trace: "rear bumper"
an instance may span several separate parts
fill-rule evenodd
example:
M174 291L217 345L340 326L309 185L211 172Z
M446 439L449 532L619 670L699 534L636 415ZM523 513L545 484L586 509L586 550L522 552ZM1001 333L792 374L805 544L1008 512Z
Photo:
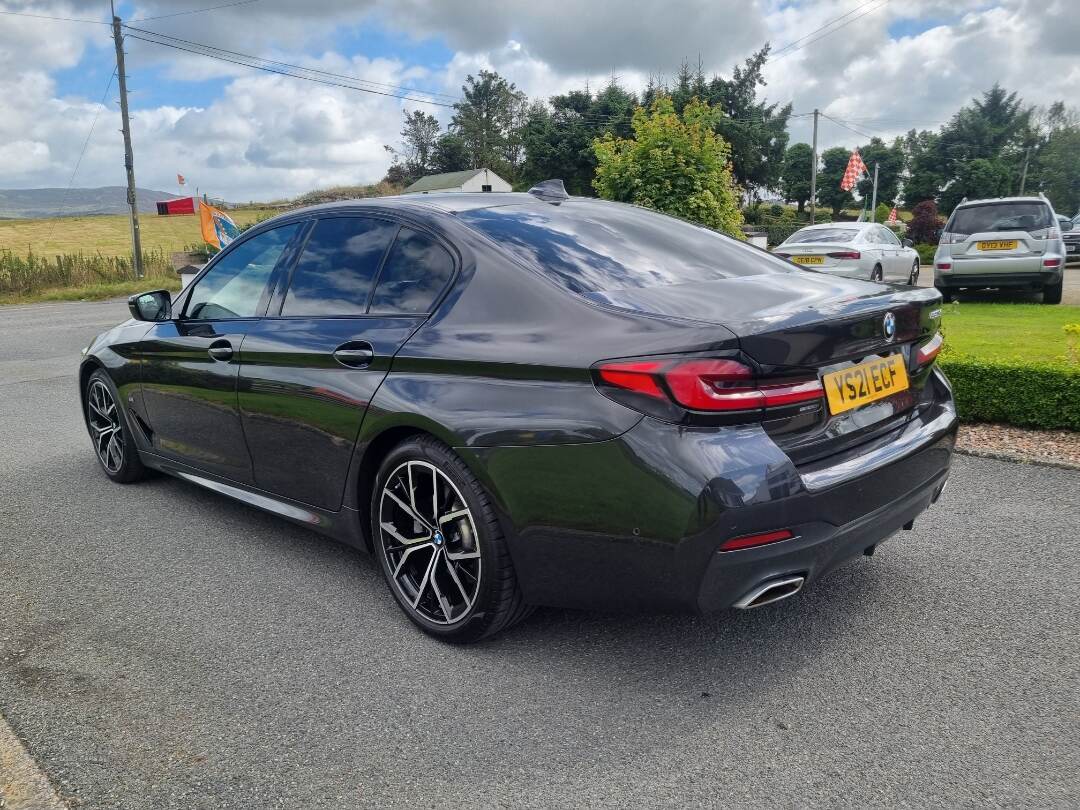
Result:
M527 602L554 606L627 610L711 612L728 608L765 580L796 574L812 582L844 560L884 541L931 505L947 479L958 420L945 377L938 373L939 397L873 450L798 468L758 425L699 432L646 419L617 439L590 445L473 449L499 506L517 575ZM787 528L796 536L774 544L730 552L718 549L729 538Z
M959 272L935 273L935 286L940 289L1007 288L1040 290L1045 286L1058 283L1062 277L1061 267L1043 272L1009 273L983 273L979 274Z

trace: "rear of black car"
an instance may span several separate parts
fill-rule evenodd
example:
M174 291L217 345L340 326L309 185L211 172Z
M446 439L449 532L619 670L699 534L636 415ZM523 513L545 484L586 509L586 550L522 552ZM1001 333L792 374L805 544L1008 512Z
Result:
M846 558L866 552L917 518L942 493L948 473L957 421L949 384L933 362L940 348L940 295L933 290L900 288L812 273L712 231L630 206L572 200L559 205L494 207L465 212L460 219L559 286L608 313L666 322L669 329L653 351L629 325L620 353L610 334L598 335L590 373L597 393L641 415L640 422L612 439L563 447L489 448L476 453L490 471L512 525L512 554L527 600L547 605L709 610L758 606L790 595Z

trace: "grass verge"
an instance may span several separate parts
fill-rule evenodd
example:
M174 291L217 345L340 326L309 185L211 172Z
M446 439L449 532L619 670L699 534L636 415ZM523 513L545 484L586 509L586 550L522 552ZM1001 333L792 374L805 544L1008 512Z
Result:
M70 287L61 287L41 290L26 294L0 294L0 305L9 305L56 301L105 300L111 298L122 297L154 289L168 289L175 295L179 289L179 278L145 278L140 280L101 283Z

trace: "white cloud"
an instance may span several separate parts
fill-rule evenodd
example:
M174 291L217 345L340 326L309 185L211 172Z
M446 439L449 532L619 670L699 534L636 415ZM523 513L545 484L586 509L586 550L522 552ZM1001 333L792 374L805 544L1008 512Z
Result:
M702 62L707 72L724 74L768 39L779 45L799 39L838 16L857 10L862 0L759 0L686 0L667 2L505 0L497 4L446 3L435 0L304 0L262 0L258 4L145 22L147 28L235 50L391 84L418 83L456 95L465 76L484 68L497 70L534 98L606 81L613 71L627 87L642 89L650 74L674 75L682 59ZM1074 103L1080 78L1080 20L1073 0L908 0L889 4L767 66L765 92L771 101L792 102L799 113L817 107L865 132L890 137L912 128L935 128L964 103L998 81L1031 103L1046 104L1058 98ZM238 200L287 196L321 185L376 181L389 162L381 145L396 141L404 104L400 100L301 82L130 41L132 71L162 67L173 80L225 77L225 91L197 107L144 107L135 96L136 171L140 185L169 189L178 170L212 193ZM77 180L80 185L121 184L124 175L114 104L100 108L96 98L65 97L56 86L55 73L78 64L87 48L109 46L107 27L6 17L0 19L0 92L6 103L0 121L0 187L65 184L94 115L101 117ZM341 31L376 25L413 39L438 38L454 51L439 71L411 63L407 52L391 60L338 53ZM0 8L104 20L100 0L34 3L0 0ZM147 17L204 7L207 0L146 0L136 3L136 16ZM824 121L819 143L852 145L866 138ZM792 123L792 140L810 140L809 121L805 117ZM890 37L897 24L915 33ZM435 109L445 124L450 111Z

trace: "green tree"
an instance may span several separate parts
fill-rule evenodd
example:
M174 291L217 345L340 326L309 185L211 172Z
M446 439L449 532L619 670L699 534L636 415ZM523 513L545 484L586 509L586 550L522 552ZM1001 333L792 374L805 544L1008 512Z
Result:
M936 212L936 200L941 189L945 184L944 168L940 160L938 145L938 134L925 130L917 133L913 128L903 139L903 146L907 173L904 180L903 196L906 203L913 206L923 201L935 201Z
M1072 126L1059 129L1052 134L1041 155L1042 173L1043 179L1042 186L1056 211L1071 217L1080 212L1080 126Z
M468 75L462 89L463 99L454 105L455 111L451 124L451 131L462 139L470 168L488 167L511 180L515 180L524 157L523 133L527 101L525 95L511 83L493 71L481 70L478 77Z
M404 111L400 146L396 148L390 145L383 146L393 157L393 163L387 177L388 181L408 184L423 176L435 172L435 157L440 134L440 124L434 116L420 110L416 110L412 112Z
M898 200L899 186L905 167L905 157L902 139L897 138L892 145L888 145L880 138L874 136L869 143L859 149L862 158L868 169L868 175L861 180L857 187L861 196L870 199L873 194L873 175L875 162L878 166L878 186L877 201L891 204Z
M975 158L959 165L957 175L953 180L940 194L941 206L945 211L951 211L963 198L980 199L1008 195L1011 181L1010 170L1000 159Z
M591 196L595 193L592 185L597 163L592 141L609 133L617 137L628 137L631 133L631 121L637 98L613 81L594 96L588 89L551 97L548 104L534 103L529 109L523 134L526 156L520 184L526 186L545 179L560 178L570 194Z
M471 159L464 139L456 133L444 133L436 143L433 159L434 172L441 173L461 171L471 168Z
M785 200L789 202L793 201L797 203L798 212L803 213L805 203L810 199L813 152L811 145L804 143L797 143L788 148L785 153L781 181L781 187Z
M850 151L843 147L833 147L823 152L821 156L822 165L818 172L817 185L817 199L818 203L831 209L833 218L838 217L842 209L849 207L853 204L854 200L852 193L839 188L851 155Z
M711 227L742 239L738 189L732 179L729 146L714 131L716 112L706 102L691 100L680 115L676 113L671 98L661 96L656 99L648 110L637 108L632 119L633 138L615 138L611 134L594 142L598 165L594 186L601 197L645 206Z
M686 62L682 65L671 93L676 112L681 114L685 106L697 97L723 114L715 119L714 129L730 146L733 177L745 189L776 188L782 173L785 153L789 140L787 126L792 110L791 105L769 104L766 100L758 98L758 89L767 85L762 72L770 50L767 45L746 60L742 66L734 66L730 80L717 76L706 82L700 62L694 72ZM645 95L646 103L651 103L652 97L662 90L651 83Z

